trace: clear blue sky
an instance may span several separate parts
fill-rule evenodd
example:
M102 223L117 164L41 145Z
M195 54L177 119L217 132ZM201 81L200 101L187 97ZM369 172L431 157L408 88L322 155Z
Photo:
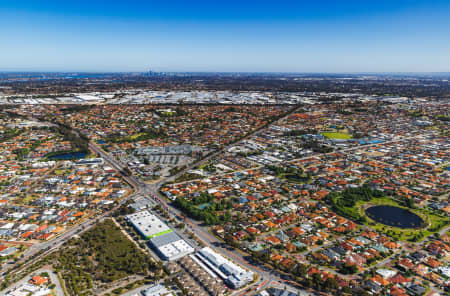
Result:
M150 68L157 71L263 71L286 72L450 72L450 0L337 0L333 1L235 0L184 1L174 0L161 1L113 0L0 0L0 71L144 71Z

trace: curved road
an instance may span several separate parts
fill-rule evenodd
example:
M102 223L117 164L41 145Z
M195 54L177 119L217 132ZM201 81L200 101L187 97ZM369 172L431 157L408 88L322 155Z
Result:
M22 258L16 263L23 263L22 267L12 270L15 266L3 268L2 273L10 269L12 273L17 273L38 259L52 252L63 245L71 237L86 230L95 225L97 221L102 220L110 215L119 207L127 201L141 195L160 204L168 213L172 218L179 219L181 212L172 205L167 202L164 197L159 194L159 188L163 182L171 181L192 168L209 160L235 144L235 142L226 146L209 155L198 162L192 164L173 176L164 179L154 184L146 184L134 176L123 173L123 165L110 155L93 143L89 141L89 148L105 160L109 165L120 173L125 181L135 189L135 192L123 200L111 210L100 215L86 220L67 231L49 241L34 245L27 250ZM187 218L183 220L186 224L187 228L209 247L238 263L258 275L258 280L252 286L252 291L263 289L273 284L278 285L289 282L280 278L278 273L265 267L261 268L253 264L248 261L245 254L238 250L230 248L208 232L208 228L202 225L197 221ZM241 141L250 137L264 128L265 126L246 134L248 135L238 140ZM287 117L291 112L297 110L294 108L272 124L276 123ZM236 291L235 294L247 294L250 292Z

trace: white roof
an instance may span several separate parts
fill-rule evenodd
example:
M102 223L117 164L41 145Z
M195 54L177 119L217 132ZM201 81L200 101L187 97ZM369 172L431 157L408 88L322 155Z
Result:
M4 225L1 227L0 228L5 229L12 229L14 227L15 223L9 222L11 223L8 223Z
M22 285L19 289L31 292L35 292L39 290L39 286L34 285L30 284L27 283L27 284Z
M26 296L30 293L29 292L18 290L16 290L11 292L5 295L9 296Z
M172 230L157 217L146 210L126 216L133 225L136 228L146 237L150 237L155 236L163 232L169 232Z
M395 275L396 273L395 271L387 269L379 269L375 272L380 275L384 278L389 278Z
M171 243L158 247L158 249L162 254L162 255L170 260L170 259L186 255L190 253L194 252L194 248L193 248L183 240L181 239L177 241L172 243Z

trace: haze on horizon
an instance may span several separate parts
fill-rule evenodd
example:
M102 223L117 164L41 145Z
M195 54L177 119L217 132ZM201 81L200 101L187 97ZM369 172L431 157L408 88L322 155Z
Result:
M0 50L0 71L144 71L151 69L156 71L259 72L450 72L450 0L391 0L369 1L362 0L326 1L269 1L263 0L234 1L140 1L72 0L64 1L2 0L0 4L0 33L3 41Z

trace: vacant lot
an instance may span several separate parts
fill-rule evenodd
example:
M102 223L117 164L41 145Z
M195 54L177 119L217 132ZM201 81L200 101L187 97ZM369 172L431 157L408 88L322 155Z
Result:
M82 234L80 238L74 238L69 241L65 248L61 249L57 257L57 261L54 267L56 271L60 271L66 287L70 295L94 295L93 290L105 285L112 286L114 282L130 275L137 274L143 276L148 276L153 269L155 265L149 256L136 247L136 245L126 238L117 226L111 220L107 220L98 224L90 230Z

